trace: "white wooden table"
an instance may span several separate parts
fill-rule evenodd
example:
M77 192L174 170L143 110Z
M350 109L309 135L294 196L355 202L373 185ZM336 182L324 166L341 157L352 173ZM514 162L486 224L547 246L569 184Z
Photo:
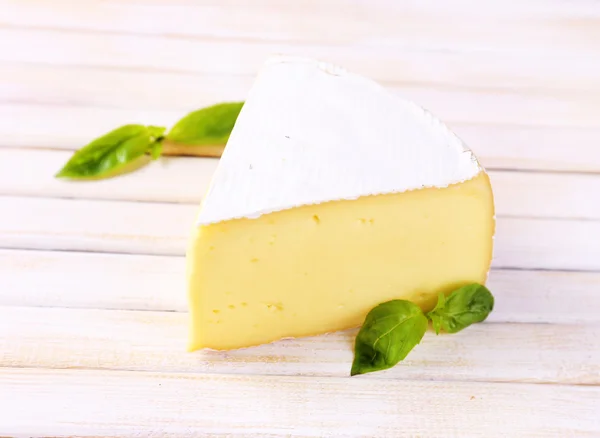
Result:
M600 3L595 0L418 1L384 0L0 0L0 436L128 436L179 437L205 435L412 436L600 436ZM323 58L374 78L439 115L473 148L490 171L497 203L498 231L490 285L498 304L488 321L456 335L437 337L430 332L405 362L389 371L349 378L354 331L282 342L228 353L184 352L187 322L183 255L187 236L216 159L169 157L132 175L101 182L71 183L52 179L72 151L102 133L124 123L171 124L188 111L219 101L243 99L260 64L275 51Z

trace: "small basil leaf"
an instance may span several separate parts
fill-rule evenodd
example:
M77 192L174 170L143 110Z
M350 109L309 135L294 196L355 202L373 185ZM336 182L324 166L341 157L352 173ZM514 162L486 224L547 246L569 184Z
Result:
M155 140L149 147L149 151L153 160L154 160L158 159L161 155L163 150L163 145L162 140Z
M161 127L150 125L146 127L150 136L158 141L162 140L163 137L162 137L166 129L165 127Z
M438 301L434 309L426 315L430 319L431 319L436 335L439 335L441 328L441 319L436 316L435 312L444 308L446 300L444 293L439 293Z
M128 167L132 167L131 163L148 152L150 145L165 132L165 128L132 124L120 127L96 139L76 152L55 177L63 178L84 179L92 179L112 176Z
M471 284L453 291L449 296L445 297L441 293L436 307L426 315L432 322L437 334L442 329L448 333L454 333L458 332L472 324L484 321L493 309L494 303L494 298L490 291L484 286L479 284Z
M180 120L165 137L171 142L193 146L204 145L222 145L226 144L228 140L244 102L235 102L231 103L224 103L215 105L192 112Z
M387 369L392 367L405 358L408 354L421 340L428 326L428 321L419 306L408 301L402 300L393 300L379 305L370 311L366 317L365 321L356 338L354 359L351 370L351 376Z

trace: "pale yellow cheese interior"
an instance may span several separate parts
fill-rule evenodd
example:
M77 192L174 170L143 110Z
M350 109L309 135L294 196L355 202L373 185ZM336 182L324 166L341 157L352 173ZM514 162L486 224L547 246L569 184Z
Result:
M189 295L191 316L189 350L208 348L223 350L251 346L284 338L314 335L359 326L368 312L379 303L394 299L405 299L415 302L427 310L433 306L440 291L447 292L462 285L474 282L485 283L490 265L494 227L494 211L492 194L488 176L482 172L473 179L441 189L429 188L396 194L378 195L301 207L264 215L256 219L238 219L195 228L188 252Z

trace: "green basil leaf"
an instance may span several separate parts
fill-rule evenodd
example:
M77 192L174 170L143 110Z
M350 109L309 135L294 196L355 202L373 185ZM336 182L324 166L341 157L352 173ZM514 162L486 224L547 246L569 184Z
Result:
M445 304L446 298L444 293L440 292L438 299L438 301L436 305L432 311L428 312L426 316L432 321L432 324L436 334L439 334L441 330L441 318L438 318L434 312L439 311L444 308Z
M150 136L158 141L162 140L163 136L164 133L166 129L165 127L161 127L150 125L146 127L147 131Z
M192 112L180 120L165 137L171 142L193 146L204 145L221 145L226 144L228 140L244 102L235 102L231 103L224 103L215 105Z
M458 332L472 324L484 321L493 309L494 303L494 298L490 291L484 286L479 284L471 284L453 291L449 296L445 297L444 294L440 294L437 305L427 316L432 322L437 335L441 329L448 333L454 333Z
M150 147L159 142L166 128L131 124L120 127L98 138L77 151L55 177L79 179L92 179L112 176L131 166L134 161L148 152L153 151Z
M393 300L379 305L370 311L366 317L365 321L356 338L354 358L351 371L352 376L391 368L406 357L411 350L420 342L428 326L428 321L419 306L408 301L402 300Z
M161 155L163 150L163 145L162 140L155 140L149 147L149 151L153 160L154 160L158 159Z

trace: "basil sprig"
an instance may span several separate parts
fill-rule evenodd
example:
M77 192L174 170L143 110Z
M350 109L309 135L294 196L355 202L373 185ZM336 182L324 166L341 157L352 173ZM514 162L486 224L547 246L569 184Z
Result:
M365 321L356 338L354 359L351 370L351 376L389 369L405 358L412 349L421 341L427 328L429 318L432 322L437 335L442 329L448 333L455 333L475 323L484 321L493 309L494 299L489 290L480 284L471 284L455 290L447 297L441 292L436 306L431 312L424 314L419 306L406 300L393 300L378 305L367 314Z
M137 159L154 150L160 144L165 128L152 126L136 125L131 124L120 127L98 138L76 152L58 173L56 176L62 178L74 178L85 179L112 176Z
M494 303L494 299L491 293L486 287L479 284L471 284L456 290L447 297L442 293L440 293L437 305L431 312L427 313L427 316L431 321L437 335L441 329L448 333L454 333L458 332L472 324L484 321L493 309Z
M175 124L166 137L168 141L192 146L203 145L215 145L226 144L228 140L244 102L235 102L233 103L223 103L215 105L192 112Z
M366 318L363 326L357 336L355 343L355 357L351 371L351 376L390 368L405 358L414 347L419 344L427 329L428 321L419 306L408 301L402 300L393 300L379 305L370 311Z
M96 139L76 152L55 176L59 178L80 179L100 179L114 176L137 169L149 162L148 155L153 159L159 158L163 153L164 142L187 146L194 146L194 154L202 156L202 146L223 146L227 142L244 102L233 102L214 105L191 113L183 118L165 135L166 128L136 124L124 125Z

